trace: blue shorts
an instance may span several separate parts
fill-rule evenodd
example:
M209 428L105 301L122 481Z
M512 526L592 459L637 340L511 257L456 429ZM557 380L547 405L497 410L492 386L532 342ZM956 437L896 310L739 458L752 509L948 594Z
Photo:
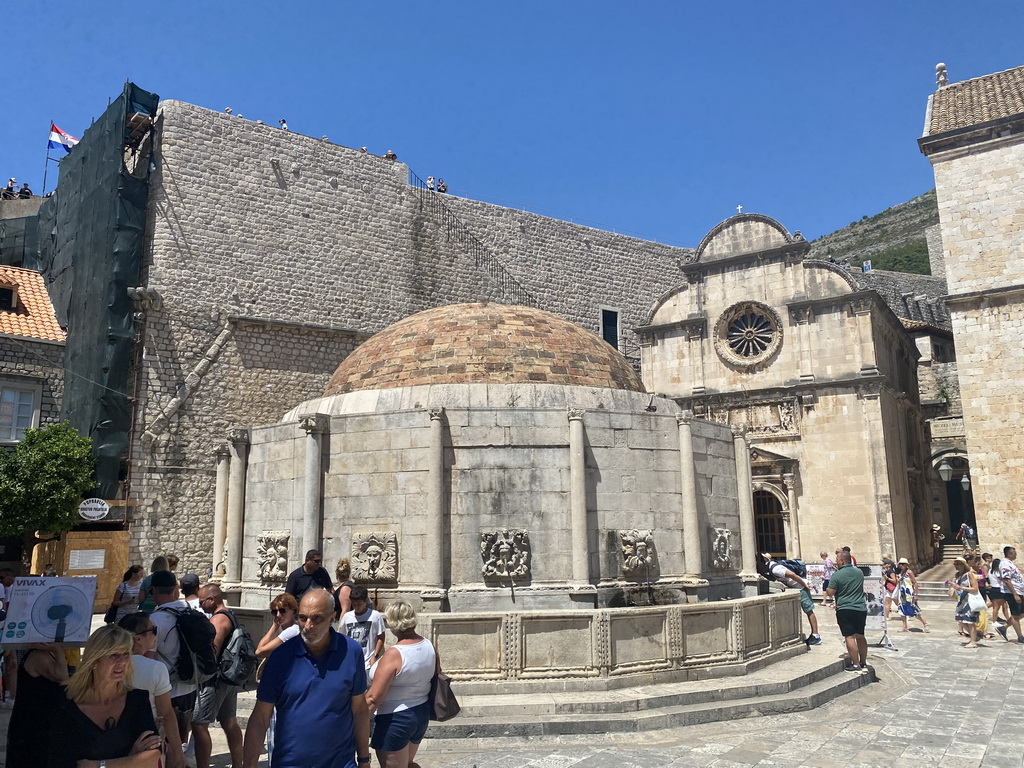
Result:
M375 715L370 746L375 750L389 752L402 750L410 743L419 744L424 737L429 723L429 701L410 709L402 710L392 713Z

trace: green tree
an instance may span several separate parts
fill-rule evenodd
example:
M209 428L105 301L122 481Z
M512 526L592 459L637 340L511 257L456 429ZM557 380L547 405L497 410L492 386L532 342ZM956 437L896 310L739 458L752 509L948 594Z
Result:
M94 473L95 464L89 439L82 436L67 423L26 430L24 439L10 452L0 452L0 535L28 535L36 529L58 533L67 531L75 525L77 505L85 494L95 488Z

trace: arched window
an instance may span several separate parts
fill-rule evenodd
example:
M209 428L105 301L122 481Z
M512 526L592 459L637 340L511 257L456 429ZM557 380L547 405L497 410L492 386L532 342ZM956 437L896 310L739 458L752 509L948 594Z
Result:
M783 521L782 507L780 501L768 491L758 490L753 493L753 502L758 553L769 553L776 557L783 558L787 555Z

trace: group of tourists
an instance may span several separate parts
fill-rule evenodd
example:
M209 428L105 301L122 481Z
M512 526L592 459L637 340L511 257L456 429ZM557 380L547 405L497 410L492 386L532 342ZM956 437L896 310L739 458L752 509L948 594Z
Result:
M834 560L822 552L826 567L823 584L826 605L835 609L837 623L844 640L849 658L843 668L852 673L867 673L867 644L865 633L867 614L867 600L864 591L864 573L858 566L849 546L836 550ZM760 574L769 580L778 582L782 587L799 589L801 605L810 625L810 632L806 641L809 646L822 644L810 586L806 580L806 568L801 561L778 558L768 553L762 553L763 567Z
M1009 641L1008 628L1013 628L1018 643L1024 644L1024 636L1021 631L1020 617L1024 612L1024 577L1016 564L1017 552L1014 546L1005 546L1002 558L996 558L990 553L968 554L953 561L955 572L954 579L946 581L950 596L957 599L954 615L960 635L968 639L962 643L965 648L977 648L979 639L994 639L997 634L1005 641Z
M272 624L256 644L225 603L219 583L201 584L195 573L176 578L168 557L157 557L146 577L141 566L130 566L113 595L106 625L93 632L72 668L60 644L36 644L19 654L20 685L8 731L7 768L39 767L208 768L212 753L211 723L218 722L225 734L232 766L255 767L266 745L270 765L339 768L368 765L372 747L382 768L410 766L428 727L430 687L441 666L434 645L416 632L417 614L409 603L396 599L378 613L365 587L351 582L349 560L339 560L334 583L323 567L321 552L311 550L270 605ZM255 671L256 702L244 734L237 720L237 695ZM386 648L386 627L394 636L393 644ZM316 723L316 738L311 738L310 723Z
M27 182L22 184L19 190L16 179L17 178L11 177L6 186L0 189L0 199L28 199L32 197L33 193Z

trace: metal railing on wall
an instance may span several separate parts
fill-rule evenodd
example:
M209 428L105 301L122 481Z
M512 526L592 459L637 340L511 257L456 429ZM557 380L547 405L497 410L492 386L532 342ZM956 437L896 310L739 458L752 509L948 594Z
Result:
M451 210L444 202L445 194L428 188L427 184L410 169L409 174L409 185L417 191L421 210L427 211L442 229L448 241L464 246L474 260L476 266L484 271L501 292L502 299L507 303L526 306L539 307L539 302L519 281L514 278L496 256L469 229Z

